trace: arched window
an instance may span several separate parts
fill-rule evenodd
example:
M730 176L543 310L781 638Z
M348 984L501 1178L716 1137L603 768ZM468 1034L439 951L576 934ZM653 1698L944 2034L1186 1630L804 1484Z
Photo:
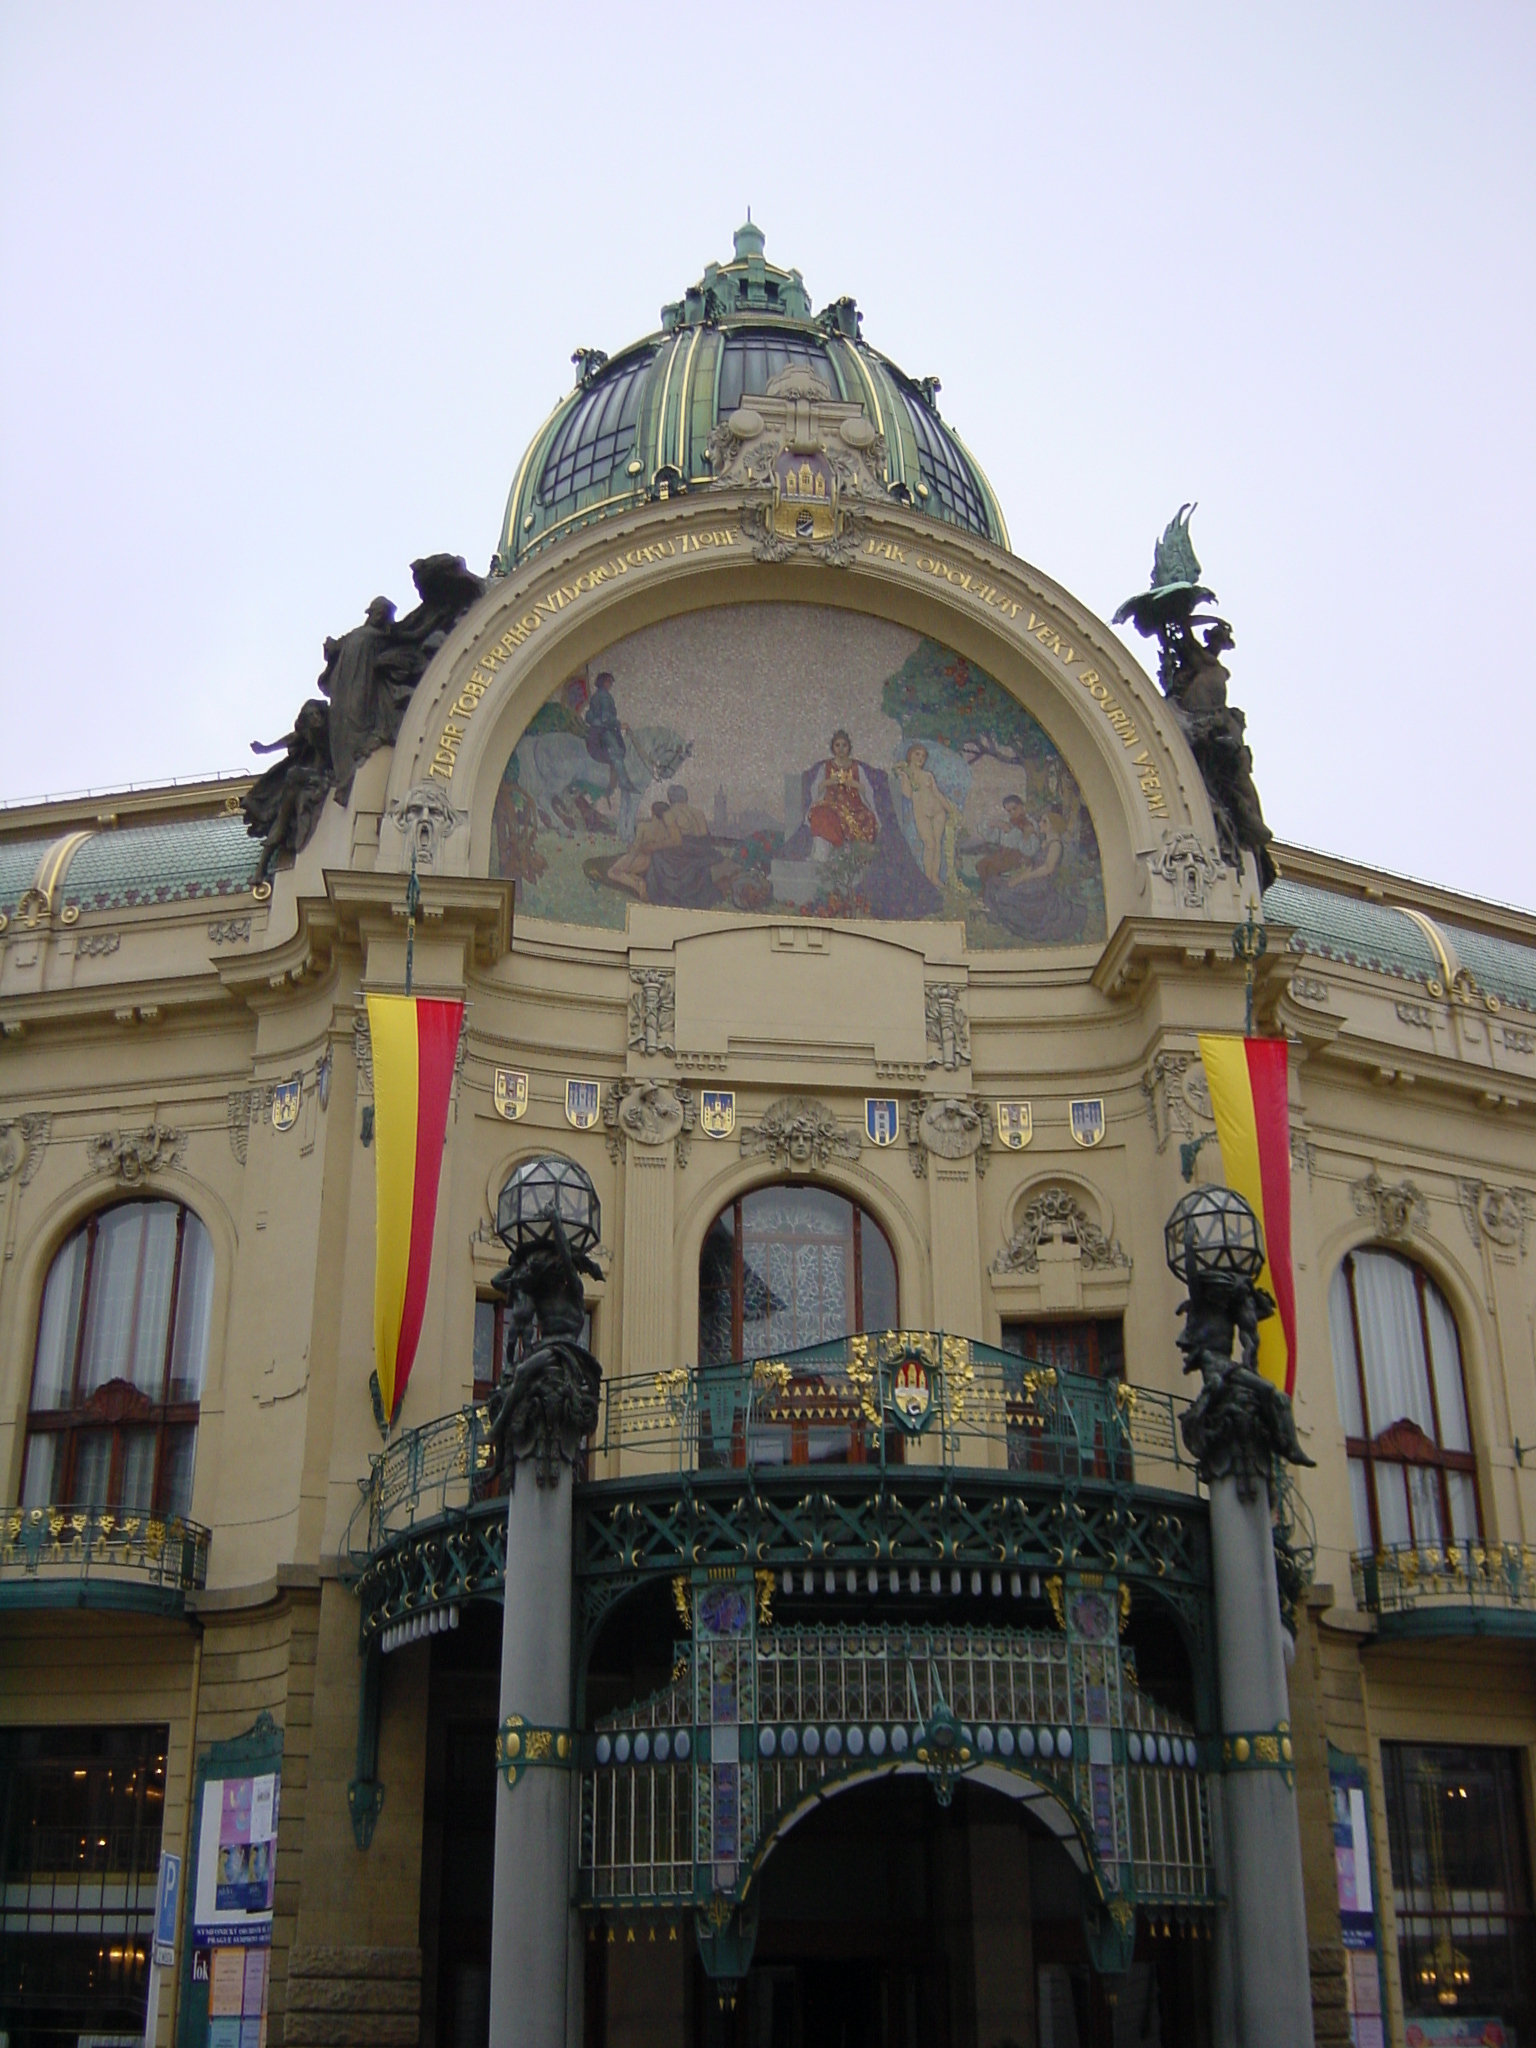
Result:
M875 1219L850 1200L826 1188L809 1185L776 1185L757 1189L737 1199L718 1215L705 1240L700 1260L699 1359L701 1366L774 1356L861 1330L895 1328L899 1319L895 1261L885 1234Z
M1416 1264L1393 1252L1368 1247L1346 1255L1330 1288L1330 1323L1339 1402L1346 1432L1355 1527L1360 1545L1374 1550L1398 1544L1440 1545L1480 1535L1480 1515L1460 1349L1454 1316L1438 1287Z
M138 1201L99 1211L70 1236L54 1259L45 1285L35 1356L22 1495L24 1507L74 1502L184 1516L190 1509L197 1426L211 1320L214 1268L209 1232L193 1212L169 1201Z
M899 1320L895 1261L886 1235L871 1215L833 1190L806 1184L781 1184L753 1190L722 1210L705 1239L700 1258L699 1363L705 1370L729 1367L732 1361L777 1358L863 1330L895 1329ZM861 1408L840 1369L800 1361L787 1390L760 1390L750 1428L735 1396L747 1392L741 1384L723 1405L720 1390L705 1404L700 1424L702 1464L864 1463L873 1443ZM901 1462L900 1433L886 1445L888 1462ZM819 1388L814 1401L803 1398L812 1382ZM722 1373L727 1386L740 1376Z

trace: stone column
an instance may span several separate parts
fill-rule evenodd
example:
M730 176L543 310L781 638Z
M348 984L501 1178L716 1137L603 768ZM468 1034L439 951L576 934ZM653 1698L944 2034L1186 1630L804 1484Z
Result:
M982 1329L981 1256L975 1180L972 1160L935 1158L929 1167L934 1327L954 1335L967 1336Z
M1258 1371L1259 1325L1276 1305L1256 1284L1264 1260L1257 1218L1241 1195L1223 1187L1201 1187L1180 1199L1165 1228L1166 1261L1188 1289L1178 1344L1187 1370L1201 1373L1202 1389L1180 1421L1181 1433L1209 1490L1223 1775L1221 1787L1230 1903L1223 1917L1222 1958L1231 1962L1238 2048L1312 2048L1314 2034L1294 1761L1271 1516L1271 1474L1279 1461L1311 1465L1298 1440L1289 1398Z
M505 1241L515 1247L508 1273L510 1354L493 1400L492 1421L500 1471L509 1477L495 1832L489 2048L563 2048L580 2037L581 1961L572 1923L575 1874L572 1857L575 1744L572 1732L573 1468L580 1446L599 1422L600 1367L579 1340L584 1314L582 1277L598 1273L584 1251L574 1252L552 1207L557 1179L563 1199L586 1194L585 1243L597 1239L597 1205L590 1181L563 1162L546 1162L548 1187L531 1180L510 1208L505 1190L497 1219Z
M623 1266L620 1370L626 1374L653 1372L675 1365L677 1305L674 1267L674 1166L686 1153L696 1114L692 1094L671 1081L628 1076L609 1089L605 1110L611 1155L624 1166ZM633 1471L633 1458L623 1460L620 1470Z
M566 2048L567 2026L572 1781L570 1770L535 1763L510 1786L503 1771L497 1775L490 2006L490 2048ZM508 1508L503 1640L499 1708L503 1731L512 1715L537 1728L568 1729L571 1722L572 1477L562 1462L554 1485L537 1485L531 1462L518 1469Z
M1223 1789L1228 1859L1240 2048L1309 2048L1314 2037L1299 1824L1291 1752L1288 1689L1283 1655L1268 1485L1262 1477L1244 1491L1243 1478L1231 1475L1211 1480L1210 1506L1215 1584L1216 1642L1224 1756L1230 1759Z

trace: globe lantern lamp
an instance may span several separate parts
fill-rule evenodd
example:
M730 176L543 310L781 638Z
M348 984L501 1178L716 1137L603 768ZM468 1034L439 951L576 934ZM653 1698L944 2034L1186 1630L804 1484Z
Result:
M573 1255L590 1255L600 1242L600 1205L592 1179L578 1164L558 1156L546 1156L521 1163L503 1186L497 1205L496 1232L514 1257L554 1243L553 1224L557 1218Z
M1243 1196L1225 1187L1201 1186L1180 1198L1165 1224L1166 1262L1175 1276L1193 1286L1203 1282L1241 1282L1254 1285L1262 1271L1265 1257L1257 1216Z

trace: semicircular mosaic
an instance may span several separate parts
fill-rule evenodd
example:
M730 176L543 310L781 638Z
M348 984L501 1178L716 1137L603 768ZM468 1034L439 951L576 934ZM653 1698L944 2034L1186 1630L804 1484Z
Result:
M507 761L495 803L491 873L515 880L520 915L622 929L630 903L818 918L962 920L973 947L1062 945L1102 940L1106 930L1102 866L1093 822L1074 775L1042 725L995 680L964 657L895 623L822 607L774 603L723 607L666 620L615 644L570 677L536 713Z

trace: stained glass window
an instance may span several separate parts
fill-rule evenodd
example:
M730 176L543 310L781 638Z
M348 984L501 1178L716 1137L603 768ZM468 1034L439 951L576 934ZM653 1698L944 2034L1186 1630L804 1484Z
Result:
M722 1212L705 1240L700 1267L700 1364L707 1365L773 1356L860 1330L897 1326L896 1265L881 1227L854 1203L828 1189L801 1185L754 1189Z
M725 1368L733 1362L778 1357L863 1330L888 1330L898 1326L897 1275L889 1243L876 1220L856 1204L828 1189L802 1184L760 1188L733 1202L715 1219L701 1252L699 1357L702 1368ZM734 1376L725 1373L712 1394L706 1389L701 1434L702 1462L781 1464L864 1462L874 1443L839 1374L822 1389L815 1421L807 1421L800 1398L757 1391L749 1442ZM820 1378L819 1368L803 1368L795 1386ZM888 1447L891 1462L900 1462L900 1444Z

